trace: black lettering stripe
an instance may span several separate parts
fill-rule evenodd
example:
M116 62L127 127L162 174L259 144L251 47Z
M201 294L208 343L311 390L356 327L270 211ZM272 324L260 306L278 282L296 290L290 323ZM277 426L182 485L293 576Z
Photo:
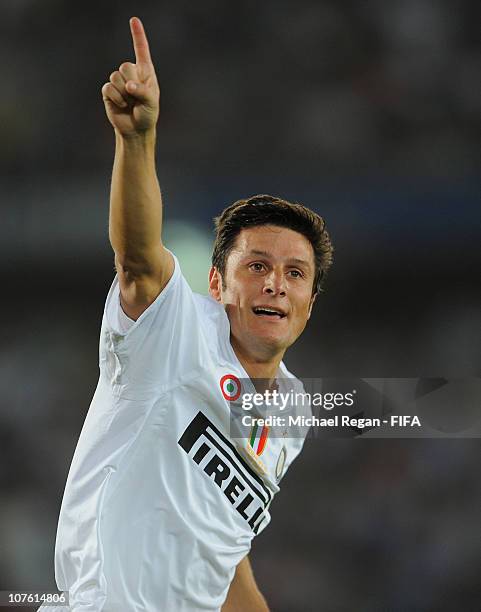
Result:
M197 440L206 429L210 422L200 410L189 424L178 441L178 443L185 451L188 454Z
M269 501L272 501L273 493L267 487L262 480L239 453L236 448L200 410L183 433L178 443L185 451L188 455L195 442L199 439L202 434L207 435L207 428L210 428L221 441L229 448L240 463L242 467L237 466L240 473L244 475L245 480L254 487L249 478L243 471L244 470L257 482L266 494ZM232 462L235 459L229 455L227 455ZM261 498L266 502L263 495ZM218 444L215 445L220 448Z
M210 448L208 445L203 442L201 446L199 447L197 451L193 457L193 459L198 465L206 455Z
M262 501L265 508L269 501L255 485L251 481L244 473L233 457L228 454L227 452L212 435L205 431L204 436L210 440L215 446L229 461L237 470L241 476L246 482L252 491L256 493L258 498Z
M236 448L230 441L226 439L223 435L213 424L209 422L209 426L218 436L231 450L239 460L245 469L258 483L266 493L269 499L272 499L273 494L267 487L264 483L262 479L255 472L242 456L241 456Z

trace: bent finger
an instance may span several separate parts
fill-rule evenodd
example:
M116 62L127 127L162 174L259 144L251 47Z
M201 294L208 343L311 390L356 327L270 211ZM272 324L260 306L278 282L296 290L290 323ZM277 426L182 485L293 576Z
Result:
M105 102L111 102L120 108L124 108L128 106L127 102L122 95L112 83L108 82L103 85L102 90L102 97Z
M125 82L132 80L133 81L137 82L141 79L139 79L138 71L136 65L130 62L123 62L119 67L119 71L121 75Z
M126 84L126 89L128 94L140 102L149 106L153 105L152 93L150 88L148 84L143 83L139 83L132 80L128 80Z
M110 81L115 87L122 95L128 95L126 92L125 88L125 84L126 82L122 75L119 71L115 71L113 72L112 72L109 78Z

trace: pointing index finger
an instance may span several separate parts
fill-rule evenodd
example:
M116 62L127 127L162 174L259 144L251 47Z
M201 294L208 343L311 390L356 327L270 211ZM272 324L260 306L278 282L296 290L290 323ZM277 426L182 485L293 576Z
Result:
M139 18L133 16L130 20L130 26L136 59L136 63L152 63L148 42L143 25Z

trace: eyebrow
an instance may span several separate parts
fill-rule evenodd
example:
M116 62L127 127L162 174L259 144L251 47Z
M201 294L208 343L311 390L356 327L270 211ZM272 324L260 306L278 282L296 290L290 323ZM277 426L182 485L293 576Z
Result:
M251 249L248 254L249 255L254 255L263 256L268 258L272 258L272 254L266 251L254 249ZM290 263L296 263L296 264L305 266L310 267L310 262L307 261L299 258L289 258L288 261Z

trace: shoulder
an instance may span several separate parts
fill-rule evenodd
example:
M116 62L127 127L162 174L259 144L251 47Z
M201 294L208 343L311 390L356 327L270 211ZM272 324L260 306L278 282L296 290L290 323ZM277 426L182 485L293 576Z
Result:
M194 303L199 314L203 318L215 325L223 325L227 322L228 324L228 318L224 306L209 295L204 295L193 293Z
M210 296L193 293L193 299L198 318L202 326L202 331L211 351L217 354L222 354L226 353L226 347L230 340L230 324L227 314L223 305Z
M288 385L290 387L294 390L298 392L304 392L304 387L303 382L292 373L286 366L282 360L279 366L280 379L285 381Z

